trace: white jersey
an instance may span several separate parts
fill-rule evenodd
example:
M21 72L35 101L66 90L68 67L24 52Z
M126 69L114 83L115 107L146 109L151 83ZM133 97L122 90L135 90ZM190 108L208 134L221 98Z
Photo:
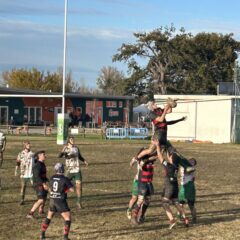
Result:
M20 178L32 178L33 174L32 172L33 162L33 153L32 151L28 151L24 150L20 152L17 157L17 162L21 163L20 164Z
M0 132L0 146L3 146L5 141L6 141L6 137L4 133L2 132Z
M136 162L137 164L137 172L134 178L134 180L138 180L139 172L141 169L141 167L138 161L134 158L131 160L131 164L134 165Z
M66 167L69 173L76 173L80 172L80 166L79 151L78 147L74 146L70 147L67 146L64 150L65 153L67 153L66 162ZM69 155L69 159L68 157Z
M187 184L189 182L194 180L195 176L195 172L187 173L184 172L184 168L182 167L181 166L179 171L180 173L180 184L183 185Z

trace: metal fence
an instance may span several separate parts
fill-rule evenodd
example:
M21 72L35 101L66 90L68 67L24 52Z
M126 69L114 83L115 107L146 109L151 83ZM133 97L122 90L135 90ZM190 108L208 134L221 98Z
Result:
M121 139L125 138L134 139L144 139L148 137L149 135L148 129L146 128L107 128L106 131L106 138L109 139Z

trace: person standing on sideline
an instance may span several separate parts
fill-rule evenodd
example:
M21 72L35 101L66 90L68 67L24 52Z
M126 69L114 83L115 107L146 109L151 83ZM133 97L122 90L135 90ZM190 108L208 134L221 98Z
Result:
M34 217L34 213L38 208L39 210L39 214L43 214L44 212L44 208L47 197L48 192L48 188L47 184L48 180L47 175L47 171L45 163L44 163L46 158L44 149L40 151L36 152L34 155L33 175L33 187L35 188L38 200L36 201L30 211L27 215L26 217L29 218L33 219Z
M21 197L20 205L23 205L24 203L26 187L27 187L27 183L30 182L32 186L33 182L32 179L33 175L32 171L33 163L33 153L30 148L31 148L30 142L28 141L24 141L23 144L23 149L18 155L16 161L15 176L19 175L18 174L18 169L20 168L21 189L20 193Z
M77 198L77 204L78 208L83 208L81 199L82 197L82 176L80 166L80 161L81 161L87 166L88 166L88 162L83 158L78 147L74 144L74 137L69 135L66 146L63 148L61 153L59 153L59 158L65 157L65 162L67 173L68 178L72 181L74 181L76 190Z
M3 152L5 151L6 143L6 138L5 134L1 131L0 132L0 168L2 167L3 159ZM0 177L0 190L1 188L1 175Z
M47 216L41 226L41 233L40 240L45 240L46 238L45 234L55 213L60 213L64 220L64 240L68 240L69 238L68 237L70 229L71 223L71 218L70 209L67 202L67 192L69 191L74 192L74 189L70 179L64 176L64 166L62 163L58 163L54 166L55 172L55 173L50 179L49 183L50 197L49 208Z
M6 136L1 130L0 132L0 168L1 168L3 161L3 152L5 151L6 145L6 140L7 142L6 137Z

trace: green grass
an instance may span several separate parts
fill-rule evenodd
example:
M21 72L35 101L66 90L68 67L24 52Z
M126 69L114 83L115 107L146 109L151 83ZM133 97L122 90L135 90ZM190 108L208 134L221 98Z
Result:
M148 210L145 223L138 226L132 226L126 217L126 210L130 196L131 183L137 169L129 167L129 162L141 146L148 146L149 141L143 140L102 140L101 138L91 137L84 138L80 136L75 139L82 153L89 163L89 168L82 167L83 181L83 210L77 210L75 203L76 199L74 193L69 194L69 203L72 213L72 226L69 239L127 239L131 240L176 239L206 240L215 239L240 239L240 232L239 228L240 220L240 193L239 188L240 176L239 172L240 166L239 155L240 145L224 144L217 145L211 144L173 143L181 153L188 157L194 157L198 160L196 184L197 188L197 197L198 223L186 229L180 222L174 230L168 230L168 222L165 214L161 206L162 176L162 170L160 164L156 164L154 180L155 194L152 199L151 205ZM48 177L53 173L53 165L60 160L56 157L62 146L56 145L56 136L7 136L7 148L4 154L4 162L1 170L2 188L0 192L0 239L13 240L17 239L28 240L38 239L40 226L43 219L39 217L35 220L31 221L24 217L36 199L35 193L30 186L27 190L26 203L23 207L19 205L20 193L20 184L19 177L14 177L15 162L17 154L22 149L22 141L26 139L31 140L33 152L44 148L47 153L46 164L48 168ZM60 216L56 215L47 232L47 239L57 240L62 239L63 221Z

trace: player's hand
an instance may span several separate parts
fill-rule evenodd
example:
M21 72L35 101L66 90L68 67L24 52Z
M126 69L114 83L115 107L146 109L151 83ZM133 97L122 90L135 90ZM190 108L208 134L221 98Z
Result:
M172 107L168 104L167 103L164 107L164 108L166 111L170 109Z
M86 167L88 167L88 165L89 165L87 161L84 161Z
M44 190L48 191L48 189L49 189L47 184L45 183L43 183L43 186Z
M17 176L18 175L18 171L16 170L15 169L14 176Z
M133 157L130 162L130 166L131 168L134 164L135 162L136 164L137 160L135 157Z
M152 139L151 142L153 145L158 146L159 144L159 140L155 139Z
M185 116L181 118L183 119L181 120L185 121L187 118L187 116Z

